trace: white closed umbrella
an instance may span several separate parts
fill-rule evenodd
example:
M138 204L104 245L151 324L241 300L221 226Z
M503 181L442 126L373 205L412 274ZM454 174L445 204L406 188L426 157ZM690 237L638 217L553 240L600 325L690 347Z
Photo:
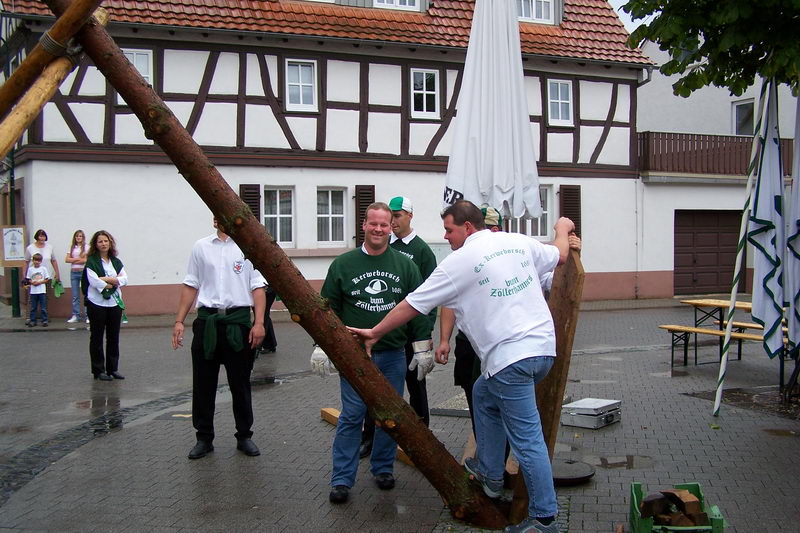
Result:
M541 215L538 172L524 87L518 22L515 2L508 0L476 0L460 95L458 99L452 147L448 165L444 197L445 206L465 198L479 206L487 205L496 208L505 216L536 218Z
M788 328L789 347L793 348L800 345L800 98L797 99L795 133L793 143L792 186L789 200L786 261L785 268L787 280L785 290L786 299L789 303L786 315Z

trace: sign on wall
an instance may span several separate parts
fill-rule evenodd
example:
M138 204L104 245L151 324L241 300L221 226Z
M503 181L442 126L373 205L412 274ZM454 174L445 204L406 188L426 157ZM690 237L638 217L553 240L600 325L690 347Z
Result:
M24 267L25 261L25 226L0 226L2 229L2 255L0 255L0 266L5 267Z

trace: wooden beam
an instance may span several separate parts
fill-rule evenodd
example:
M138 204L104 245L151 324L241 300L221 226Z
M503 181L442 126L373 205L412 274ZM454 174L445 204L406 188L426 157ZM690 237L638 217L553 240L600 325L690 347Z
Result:
M569 369L573 343L578 317L585 274L578 251L570 250L567 262L556 269L548 304L554 321L556 336L556 358L553 366L545 379L536 385L536 399L544 435L551 461L554 455L561 410ZM516 480L510 515L511 522L516 524L528 516L528 494L523 475L518 475Z
M0 88L0 118L5 117L12 107L41 74L49 63L59 56L47 50L39 43L27 55L25 59ZM77 32L85 24L89 21L102 0L74 0L64 11L47 33L53 41L65 45Z

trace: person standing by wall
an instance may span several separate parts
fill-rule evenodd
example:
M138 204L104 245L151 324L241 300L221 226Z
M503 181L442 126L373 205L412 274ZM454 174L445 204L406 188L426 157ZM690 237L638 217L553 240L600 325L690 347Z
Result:
M185 320L196 298L198 314L192 325L193 340L191 346L193 380L192 415L197 441L188 454L188 459L199 459L213 451L215 400L220 366L224 365L231 393L236 430L237 449L249 456L259 456L260 451L251 438L253 419L250 378L256 351L264 339L265 280L214 218L213 223L216 232L199 240L193 245L182 289L172 336L172 347L176 350L183 345ZM251 323L251 306L254 315Z
M28 278L26 278L30 289L30 314L28 324L29 328L37 325L37 310L41 312L42 326L45 327L49 326L48 321L46 291L46 287L51 278L48 268L42 262L42 255L38 253L34 253L31 259L32 264L28 269Z
M81 312L81 295L80 284L83 271L88 253L88 247L83 230L80 229L74 232L70 246L65 258L65 262L71 265L70 273L72 306L72 314L66 323L75 323L86 319L85 314Z
M57 259L56 261L53 248L48 242L48 236L44 229L38 229L34 234L34 242L27 246L25 252L25 268L23 278L28 279L29 277L27 272L30 266L33 254L38 253L42 256L42 264L49 265L47 270L51 270L56 281L60 280L60 274ZM27 319L26 324L30 321Z
M121 288L128 284L128 276L121 261L117 256L116 244L112 235L103 229L95 233L91 240L82 279L82 287L86 298L87 314L90 324L90 346L91 370L94 378L105 381L126 379L119 371L119 343L121 323L124 307ZM105 335L105 353L102 340Z

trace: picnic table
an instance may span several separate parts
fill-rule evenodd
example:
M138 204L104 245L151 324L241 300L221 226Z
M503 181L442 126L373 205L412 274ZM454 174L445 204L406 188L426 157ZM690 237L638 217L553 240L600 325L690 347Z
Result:
M725 315L730 306L730 300L714 299L685 299L680 303L692 306L694 311L694 327L702 327L710 322L718 324L719 329L723 330L725 326ZM743 302L737 301L734 308L749 314L752 310L752 304L749 302ZM719 355L721 359L723 353L724 339L720 336L719 343ZM694 341L695 363L697 365L697 334L694 334Z

